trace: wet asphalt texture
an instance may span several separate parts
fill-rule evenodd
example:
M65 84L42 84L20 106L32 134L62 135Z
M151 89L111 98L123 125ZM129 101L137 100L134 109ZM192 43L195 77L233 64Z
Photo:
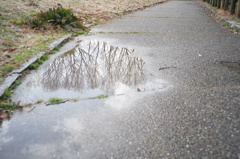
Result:
M1 132L3 138L13 136L15 141L6 142L0 146L0 158L8 159L19 158L97 158L134 158L165 159L169 158L184 159L240 159L240 74L233 69L227 67L223 63L240 62L240 36L233 33L212 18L205 9L201 7L194 1L168 1L160 5L130 14L123 18L110 21L106 24L95 27L92 31L92 35L86 37L87 39L104 40L111 39L115 45L119 44L135 49L135 56L141 57L145 62L145 68L146 79L160 79L169 82L169 88L151 93L143 92L136 98L130 95L126 97L126 102L114 101L113 105L122 104L124 108L118 109L110 109L104 104L107 99L101 100L83 101L75 103L68 103L51 107L37 108L31 113L24 115L19 113L4 126L9 131ZM48 113L48 116L35 117L36 115ZM159 85L154 85L152 90L158 89ZM69 110L65 112L66 106Z

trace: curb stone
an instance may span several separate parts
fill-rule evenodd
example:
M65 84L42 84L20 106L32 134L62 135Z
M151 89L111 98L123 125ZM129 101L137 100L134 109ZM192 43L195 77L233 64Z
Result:
M14 70L10 73L9 74L5 79L1 85L0 83L0 98L4 93L4 91L12 85L21 74L21 73L29 67L32 63L36 62L38 58L39 58L45 54L49 51L53 50L56 47L60 46L65 40L69 39L72 35L73 34L67 34L60 38L61 39L56 40L49 45L49 50L48 50L44 52L40 52L35 56L32 58L28 60L29 61L25 63L18 69Z
M223 17L220 15L213 9L212 8L201 3L199 3L202 7L207 9L212 13L213 13L216 18L223 22L225 22L229 24L231 28L236 28L240 30L240 23L238 23L236 22Z

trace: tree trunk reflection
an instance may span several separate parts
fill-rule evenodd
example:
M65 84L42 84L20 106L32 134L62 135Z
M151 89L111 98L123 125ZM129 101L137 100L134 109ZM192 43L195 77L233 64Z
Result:
M106 91L113 91L116 87L118 82L120 82L131 86L139 84L144 80L143 68L144 62L141 58L133 57L129 56L134 52L124 48L120 48L112 46L108 46L107 43L103 43L99 42L95 43L91 42L87 46L76 47L73 51L69 52L54 60L49 66L43 73L39 83L43 84L43 87L49 90L55 90L60 88L78 90L91 89L100 88ZM82 41L81 44L85 44Z

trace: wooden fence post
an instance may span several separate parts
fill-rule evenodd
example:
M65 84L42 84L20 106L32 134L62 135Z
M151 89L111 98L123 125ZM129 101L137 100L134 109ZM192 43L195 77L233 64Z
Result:
M224 6L224 10L227 10L229 5L229 0L225 0Z
M225 0L221 0L221 9L224 9L224 6Z
M237 11L237 17L240 18L240 0L238 0Z
M221 5L221 0L217 0L217 8L220 9Z
M235 14L236 2L238 0L231 0L230 13L231 15Z

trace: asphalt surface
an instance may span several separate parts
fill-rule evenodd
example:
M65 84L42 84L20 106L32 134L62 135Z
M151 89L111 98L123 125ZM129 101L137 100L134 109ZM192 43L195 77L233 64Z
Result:
M9 159L22 158L26 159L55 158L99 158L164 158L191 159L195 158L212 159L240 159L240 76L235 69L226 67L240 62L240 36L232 33L209 16L206 10L201 7L194 1L169 1L160 5L131 14L121 19L115 19L103 25L95 27L92 31L92 35L78 38L77 40L88 40L105 41L116 46L134 49L134 56L142 58L145 62L144 71L147 80L141 87L145 88L145 92L137 92L134 87L122 86L120 92L124 94L120 96L111 96L106 99L87 100L76 102L68 102L64 104L52 106L39 106L30 112L25 111L16 113L10 121L3 122L0 132L0 158ZM28 89L24 85L16 90L13 100L17 101L21 99L23 102L27 97Z

